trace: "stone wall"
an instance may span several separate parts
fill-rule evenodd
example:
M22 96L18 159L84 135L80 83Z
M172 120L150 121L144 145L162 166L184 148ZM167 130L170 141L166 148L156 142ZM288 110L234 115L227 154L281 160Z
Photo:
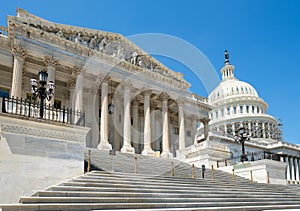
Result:
M84 170L84 158L83 149L85 146L85 141L89 128L71 126L46 123L42 121L32 121L0 115L0 120L0 196L0 204L13 203L17 203L21 196L28 196L32 194L37 190L44 189L51 185L53 185L82 174Z

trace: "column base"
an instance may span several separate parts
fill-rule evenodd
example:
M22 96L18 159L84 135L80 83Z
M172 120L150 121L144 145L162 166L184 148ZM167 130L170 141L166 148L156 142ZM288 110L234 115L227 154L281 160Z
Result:
M126 146L124 145L121 150L122 153L126 153L135 154L135 149L131 146L130 145Z
M109 142L108 144L108 141L102 141L98 144L97 149L102 150L112 150L112 146Z
M142 155L155 156L155 152L150 148L146 149L145 148L142 152Z
M168 151L163 152L161 153L161 157L166 158L173 158L173 154Z

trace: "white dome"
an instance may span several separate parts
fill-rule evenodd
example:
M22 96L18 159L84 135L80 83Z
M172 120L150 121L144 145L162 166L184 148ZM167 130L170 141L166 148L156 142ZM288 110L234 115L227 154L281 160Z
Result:
M242 96L240 97L246 96L255 97L259 97L257 92L253 86L245 82L239 80L234 77L234 66L233 66L229 64L224 66L221 71L223 80L221 82L208 97L211 104L213 104L218 101L221 101L227 98L235 97Z
M222 100L228 97L237 96L250 96L259 97L256 90L249 84L245 82L239 80L235 78L231 78L223 81L219 84L209 96L209 99L210 103L213 103L217 101Z

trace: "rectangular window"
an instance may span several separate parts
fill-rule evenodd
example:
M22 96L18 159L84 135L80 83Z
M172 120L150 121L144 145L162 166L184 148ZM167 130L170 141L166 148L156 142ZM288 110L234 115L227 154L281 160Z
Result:
M237 109L238 108L234 107L234 114L237 114Z
M0 87L0 97L1 97L4 98L2 97L8 98L9 96L9 89L2 87Z
M227 108L227 115L230 115L230 108L231 107Z
M215 114L216 120L218 117L218 110Z
M240 113L243 113L243 106L240 106Z
M246 106L246 112L249 113L249 106Z
M174 133L175 135L179 135L179 128L178 127L174 127Z
M255 113L255 108L256 107L252 106L252 113Z
M224 117L224 109L222 109L221 112L222 117Z

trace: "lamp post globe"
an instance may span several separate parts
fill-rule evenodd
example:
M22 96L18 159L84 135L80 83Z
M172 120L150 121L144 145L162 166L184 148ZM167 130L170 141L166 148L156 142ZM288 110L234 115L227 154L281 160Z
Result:
M245 152L245 142L246 140L250 140L250 138L243 125L242 123L238 129L237 129L236 133L237 135L235 136L235 140L241 143L242 147L242 153L240 159L240 160L243 164L244 161L248 161L248 158Z
M47 83L48 73L45 71L43 70L38 73L39 82L40 86L38 89L38 83L36 79L31 79L30 81L31 87L31 91L33 95L33 97L34 101L38 96L40 99L40 113L39 111L40 117L38 118L43 119L44 113L44 105L45 99L49 101L51 100L51 99L54 95L55 84L51 81L48 82L48 85ZM47 84L47 88L45 85Z

